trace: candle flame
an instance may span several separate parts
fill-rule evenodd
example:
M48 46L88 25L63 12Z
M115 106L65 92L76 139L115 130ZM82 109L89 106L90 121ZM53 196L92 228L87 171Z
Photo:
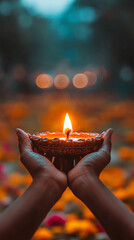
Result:
M72 132L72 126L68 113L67 113L65 117L65 118L64 124L63 131L66 135L68 132Z

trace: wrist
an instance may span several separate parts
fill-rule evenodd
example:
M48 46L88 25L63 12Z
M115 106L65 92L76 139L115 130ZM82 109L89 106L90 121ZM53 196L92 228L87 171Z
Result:
M70 171L69 179L70 183L70 187L74 194L79 198L85 203L86 198L87 200L88 195L91 195L92 193L92 189L99 180L99 178L95 171L92 168L90 169L86 167L87 168L83 167L85 168L81 168L77 169L77 175L75 171L75 174L74 174L72 169L72 174Z
M86 176L84 176L82 180L83 182L83 187L82 185L83 191L83 195L80 197L82 197L82 201L90 208L90 202L94 201L95 198L93 197L95 193L96 196L96 192L98 188L99 189L101 182L97 174L93 172L91 172Z
M86 166L82 167L81 166L79 167L76 166L75 168L70 171L68 175L70 186L71 186L78 183L80 184L87 185L87 182L91 183L89 182L91 181L92 183L92 180L98 178L98 175L96 173L93 168L90 168Z
M57 182L55 178L54 179L53 175L50 175L49 173L49 175L45 173L42 173L40 174L33 179L33 183L37 185L39 189L44 189L44 192L45 194L47 190L49 194L49 192L52 193L50 194L55 196L55 198L59 198L62 194L65 189L65 186L61 183Z

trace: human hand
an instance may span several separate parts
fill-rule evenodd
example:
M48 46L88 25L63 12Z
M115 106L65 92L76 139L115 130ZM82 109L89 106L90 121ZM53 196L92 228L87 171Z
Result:
M51 182L52 187L56 189L57 190L57 194L61 195L66 188L67 186L67 178L65 174L54 167L54 166L47 158L37 153L33 152L31 145L29 141L29 135L25 132L19 128L15 130L18 137L19 146L20 158L20 159L22 163L26 168L32 177L33 179L33 181L40 181L44 182L44 184L49 181L49 185Z
M98 178L101 172L106 166L110 161L111 155L111 138L113 131L112 129L108 129L104 135L103 134L104 139L102 147L96 152L90 154L84 157L68 174L68 178L69 186L70 188L77 197L83 201L85 201L88 184L92 177L94 178Z

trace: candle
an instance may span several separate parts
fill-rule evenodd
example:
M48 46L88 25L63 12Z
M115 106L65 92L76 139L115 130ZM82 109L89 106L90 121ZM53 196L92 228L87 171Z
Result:
M72 127L72 125L68 114L66 114L63 130L63 132L46 132L34 134L30 137L30 139L34 151L39 153L45 156L59 169L65 172L66 173L71 169L86 155L93 152L97 151L101 146L103 142L103 134L93 133L86 133L82 132L82 133L73 132Z

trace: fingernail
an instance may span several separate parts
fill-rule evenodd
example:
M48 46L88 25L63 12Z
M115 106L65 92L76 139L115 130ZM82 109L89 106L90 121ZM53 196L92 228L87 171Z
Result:
M107 134L110 139L113 133L113 129L111 127L109 130L108 128L108 133Z
M16 134L18 137L19 139L20 135L20 129L18 127L16 130Z
M28 132L27 134L30 139L31 135L30 132L29 134Z

